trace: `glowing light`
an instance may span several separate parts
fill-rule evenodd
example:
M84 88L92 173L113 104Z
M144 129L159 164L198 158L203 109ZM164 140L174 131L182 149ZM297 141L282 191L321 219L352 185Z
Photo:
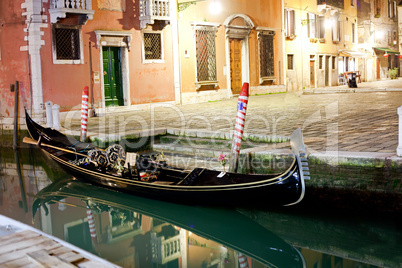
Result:
M213 1L210 5L210 10L211 14L218 14L222 11L222 7L221 3L215 0L213 0Z

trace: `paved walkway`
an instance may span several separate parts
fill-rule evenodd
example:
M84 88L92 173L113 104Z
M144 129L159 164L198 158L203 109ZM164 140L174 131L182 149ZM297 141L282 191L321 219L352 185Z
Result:
M328 94L298 94L294 93L274 94L250 97L247 111L245 132L259 134L289 136L296 127L302 127L306 144L310 152L346 151L351 152L377 152L395 154L398 143L398 121L397 108L402 105L402 79L358 84L358 88L366 92L342 93L349 88L345 86L321 88L319 93L330 93ZM234 130L237 102L237 98L214 102L176 106L171 104L166 104L145 110L127 110L89 119L88 130L93 133L112 133L120 135L135 130L143 130L157 128L200 129L209 131L230 132ZM65 126L70 129L79 130L79 120L66 120Z

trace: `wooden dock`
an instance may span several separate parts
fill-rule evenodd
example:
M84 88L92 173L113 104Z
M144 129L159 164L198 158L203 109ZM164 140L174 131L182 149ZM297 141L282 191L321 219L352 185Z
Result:
M7 225L0 225L2 231L0 233L0 267L22 267L26 268L41 267L48 267L69 268L73 267L88 268L114 268L119 267L97 257L74 246L55 238L30 228L26 229L20 226L16 226L14 221L7 218L7 220L11 220L13 224ZM5 217L1 215L0 220L1 224Z

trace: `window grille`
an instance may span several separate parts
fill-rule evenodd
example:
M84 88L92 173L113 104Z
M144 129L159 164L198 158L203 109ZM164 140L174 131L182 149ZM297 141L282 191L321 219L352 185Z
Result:
M81 57L80 52L81 48L80 47L80 42L79 29L75 28L54 27L54 39L56 54L56 60L80 60Z
M270 77L274 76L274 34L276 34L272 31L261 33L260 33L259 37L260 57L260 76L263 77Z
M294 55L292 54L288 54L287 57L287 69L289 70L293 70L293 65Z
M159 33L144 33L144 48L145 60L161 60L162 58L162 45L161 34Z
M216 27L206 26L203 27L198 27L195 32L196 36L196 49L197 71L197 81L217 81L216 61L215 38Z

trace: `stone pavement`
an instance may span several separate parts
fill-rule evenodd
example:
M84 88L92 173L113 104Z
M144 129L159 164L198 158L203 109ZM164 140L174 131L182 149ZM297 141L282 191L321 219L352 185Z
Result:
M247 111L245 132L256 134L289 136L295 128L301 127L303 131L305 142L310 152L360 152L380 153L384 156L395 156L398 143L398 121L397 108L402 105L402 80L389 80L367 83L359 83L358 88L365 92L344 93L348 86L329 87L321 89L319 93L329 94L304 94L290 93L250 96ZM89 135L96 136L104 133L122 135L137 130L143 130L165 128L173 128L181 130L196 129L205 131L232 132L234 128L237 104L237 97L231 99L213 102L183 105L163 104L151 105L145 110L119 109L105 116L89 118L88 127ZM67 129L80 131L79 120L73 115L67 115L62 124Z

